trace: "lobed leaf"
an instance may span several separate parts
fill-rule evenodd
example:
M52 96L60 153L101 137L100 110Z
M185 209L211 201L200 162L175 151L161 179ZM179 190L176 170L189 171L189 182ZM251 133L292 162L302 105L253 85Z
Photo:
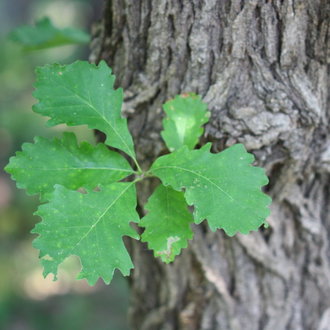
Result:
M26 189L28 194L32 195L40 193L42 197L53 190L56 183L64 186L69 189L77 189L81 187L90 188L94 188L100 184L108 184L120 180L133 173L133 171L126 159L116 152L108 150L105 145L99 144L95 147L86 142L81 143L79 147L74 133L65 133L62 139L56 139L50 140L40 137L35 137L35 144L27 143L23 144L22 148L23 152L17 152L16 157L12 157L5 170L12 175L12 178L17 181L18 187Z
M265 218L269 215L269 206L271 199L261 191L261 187L267 184L268 180L263 169L249 165L255 160L252 154L247 153L243 145L239 144L233 146L218 154L212 154L210 150L211 144L206 144L202 149L190 151L186 146L171 154L158 158L152 166L151 172L162 180L164 185L169 185L179 191L185 188L185 197L188 204L195 206L194 214L195 222L200 223L206 218L210 227L214 232L217 228L221 228L231 237L238 232L245 233L255 230L265 222Z
M135 159L135 155L133 141L127 126L127 120L121 116L121 110L123 99L123 93L121 88L116 90L113 88L115 77L111 74L111 70L103 60L98 66L82 61L78 61L72 64L68 65L51 64L37 69L37 80L35 85L36 90L33 94L40 102L33 106L33 110L41 115L52 117L48 122L49 126L65 123L69 126L82 125L87 125L92 129L97 129L105 133L107 137L105 143L110 146L120 149Z
M199 137L203 134L203 129L202 125L208 121L210 114L207 110L206 104L201 101L201 97L192 93L188 94L178 95L174 99L167 102L162 106L167 115L163 121L164 129L161 134L168 148L171 152L185 145L190 149L194 149L194 148L198 142Z
M12 31L9 35L10 39L19 44L26 50L36 50L49 48L73 44L84 44L89 42L90 38L88 34L83 31L78 29L70 28L60 29L54 26L49 18L45 17L38 21L37 21L35 26L24 25L19 27Z
M180 254L182 248L187 248L187 240L192 239L193 235L190 225L193 221L192 215L188 210L183 193L176 191L169 187L166 187L161 184L156 189L148 200L145 209L149 211L147 215L141 219L139 226L146 228L141 237L143 242L147 242L150 249L154 250L155 256L159 257L166 263L172 262L176 255Z
M106 283L110 283L115 269L119 269L123 275L128 275L133 266L132 262L121 237L126 236L138 239L138 234L130 227L129 222L139 222L139 217L136 211L136 196L134 182L129 183L115 183L101 187L101 192L89 191L85 194L70 190L60 185L56 186L49 203L40 206L36 214L42 217L43 221L37 224L32 232L41 235L33 241L34 247L40 250L40 255L44 269L44 277L51 273L56 276L58 267L69 255L76 255L81 259L82 271L77 278L86 278L90 285L94 285L100 276Z

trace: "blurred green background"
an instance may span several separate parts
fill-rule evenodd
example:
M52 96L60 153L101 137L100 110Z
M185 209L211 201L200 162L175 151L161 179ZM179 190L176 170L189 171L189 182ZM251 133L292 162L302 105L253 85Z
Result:
M127 329L128 287L125 279L118 273L109 287L100 282L94 287L90 287L85 280L74 280L79 268L79 262L73 258L67 260L59 272L59 280L55 283L49 275L45 280L42 276L42 269L38 261L38 251L32 248L31 242L34 237L30 232L36 222L41 220L33 215L38 203L37 198L25 196L24 191L18 190L3 169L8 162L8 158L21 148L22 142L32 142L35 135L48 137L61 135L68 127L60 126L50 129L45 127L45 119L32 112L31 107L36 101L32 97L35 67L53 62L70 63L77 59L87 59L89 52L88 46L67 46L25 53L20 47L6 38L9 32L17 26L33 23L44 16L48 16L58 28L75 27L90 32L91 24L102 16L103 0L0 0L0 79L1 83L0 96L0 330L66 329L121 330ZM77 133L79 140L94 141L93 134L84 127L71 129Z

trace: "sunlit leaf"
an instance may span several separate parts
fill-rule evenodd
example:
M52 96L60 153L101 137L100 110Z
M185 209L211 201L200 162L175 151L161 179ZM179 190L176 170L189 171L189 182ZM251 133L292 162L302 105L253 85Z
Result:
M100 276L106 284L111 281L115 269L119 269L123 275L128 275L133 265L125 246L122 237L127 236L138 239L138 234L130 227L129 222L138 222L139 218L136 212L136 196L134 183L114 183L107 186L101 187L101 191L89 191L85 194L69 190L62 186L57 185L49 203L40 206L36 214L44 220L36 225L32 232L40 235L33 243L34 247L40 250L45 277L50 273L56 276L58 267L68 256L75 255L81 259L82 270L78 278L86 278L90 285L94 285Z
M207 110L206 104L201 101L201 97L192 93L190 94L177 95L173 100L166 102L163 107L167 115L163 121L164 130L160 133L170 151L176 150L185 145L190 149L194 148L198 142L199 137L202 135L204 130L202 125L208 121L210 114Z
M77 189L81 187L90 188L94 188L100 184L106 184L118 181L134 172L125 158L116 152L108 150L104 144L99 144L95 147L84 141L79 147L74 133L65 133L62 139L55 139L51 140L36 136L34 144L28 143L23 144L22 148L23 152L17 152L16 156L11 158L6 170L17 182L18 187L26 189L28 194L36 194L40 193L43 196L52 191L55 184L59 184L71 189Z
M121 116L121 110L123 98L123 94L122 89L114 89L115 76L111 75L111 70L103 60L98 66L82 61L78 61L72 64L68 65L51 64L37 69L37 81L35 85L36 89L34 96L39 100L38 104L34 105L33 110L42 115L52 117L47 123L51 126L63 123L67 124L68 126L85 125L92 129L97 129L105 133L107 137L105 143L113 147L120 149L125 152L133 158L135 158L134 148L132 138L128 130L126 119Z
M210 227L213 231L221 227L228 235L232 236L238 232L247 233L252 230L256 230L265 222L265 218L269 215L270 198L261 191L261 187L267 184L268 180L262 168L250 166L254 159L253 154L247 153L243 145L239 144L233 146L218 154L212 154L209 149L212 145L208 144L198 150L189 150L186 146L171 154L160 157L156 160L151 169L152 173L158 176L165 185L169 185L178 191L185 190L185 197L188 204L195 206L194 214L195 222L200 223L206 218Z

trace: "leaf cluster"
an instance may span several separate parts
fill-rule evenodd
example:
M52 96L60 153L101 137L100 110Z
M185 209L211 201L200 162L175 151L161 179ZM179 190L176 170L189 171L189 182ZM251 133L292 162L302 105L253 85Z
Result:
M251 166L254 159L240 143L216 154L210 152L211 145L207 144L199 149L194 149L203 133L203 127L210 115L200 97L194 94L179 95L164 104L165 117L163 121L164 129L161 134L171 153L158 158L147 171L143 171L137 160L132 137L128 129L127 120L121 116L123 93L121 89L114 89L114 77L106 63L102 61L98 66L80 61L69 65L52 64L37 69L37 78L34 95L39 101L32 109L37 113L49 117L48 126L63 124L70 126L86 125L91 129L98 129L106 134L105 144L92 145L86 142L79 144L73 133L65 133L62 138L48 139L37 137L33 143L25 143L16 156L11 158L6 170L17 183L18 187L26 189L28 194L39 194L42 203L36 214L43 219L32 231L39 235L32 244L39 250L45 276L50 273L56 276L58 267L69 255L78 255L83 266L78 278L85 278L93 286L100 276L107 284L111 281L115 269L119 269L125 276L129 274L133 264L123 242L123 235L146 242L155 255L167 263L172 262L193 236L192 223L200 224L206 218L211 230L223 229L229 236L256 230L264 223L269 213L270 198L260 190L268 181L262 168ZM161 182L150 197L145 207L146 214L141 220L136 210L137 202L135 183L151 176L159 178ZM135 223L144 229L141 237L129 223ZM109 146L122 152L109 150Z

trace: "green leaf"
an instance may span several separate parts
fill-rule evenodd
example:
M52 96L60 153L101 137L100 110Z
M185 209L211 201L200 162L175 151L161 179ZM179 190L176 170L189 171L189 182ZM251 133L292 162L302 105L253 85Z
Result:
M174 99L167 102L162 106L167 115L163 122L164 129L161 134L169 150L172 151L176 150L185 145L190 149L194 149L194 148L198 142L199 137L203 134L203 129L202 125L208 121L210 114L207 110L206 104L201 101L201 97L192 93L189 94L179 95Z
M157 159L151 168L151 172L162 180L164 185L171 185L174 189L179 191L185 188L185 197L188 204L195 206L194 214L195 222L200 223L206 218L210 227L214 232L217 228L221 228L231 237L238 232L247 233L252 230L257 230L264 222L269 213L268 205L270 204L271 199L261 191L261 187L267 184L268 180L262 168L250 166L254 159L252 154L247 153L243 145L237 144L218 154L210 153L211 144L207 144L202 149L190 151L186 146L171 154L163 156Z
M50 202L40 206L36 214L42 217L43 221L37 224L32 232L41 235L33 241L34 247L40 250L41 261L44 267L44 277L51 273L56 276L58 267L68 256L75 255L81 259L82 271L77 278L86 278L90 285L94 285L100 276L106 283L110 283L115 269L119 269L123 275L128 275L133 267L132 262L121 237L126 236L138 239L138 234L130 227L129 222L138 222L139 218L136 209L136 198L134 182L129 183L115 183L102 187L99 192L91 191L85 194L69 190L62 186L56 185Z
M61 29L54 26L49 18L45 17L38 21L37 21L35 26L24 25L17 28L10 33L9 38L13 41L21 45L26 50L36 50L50 48L60 46L75 44L84 44L88 43L90 39L89 35L82 31L78 29L69 28Z
M105 133L107 137L106 142L108 145L122 150L135 159L135 155L132 138L128 130L127 124L127 120L121 116L121 109L123 98L123 93L121 88L116 90L113 88L115 77L111 74L111 70L103 60L98 66L82 61L78 61L72 64L68 65L51 64L37 69L37 81L35 85L36 89L34 96L39 100L38 104L34 105L33 110L42 115L52 117L48 122L49 126L65 123L69 126L82 125L87 125L92 129L97 129Z
M79 147L74 133L65 133L62 139L49 140L41 137L37 137L34 144L28 143L23 144L22 148L23 152L17 152L16 157L12 157L9 163L5 169L17 182L18 187L26 189L29 195L40 193L43 196L52 191L55 184L60 184L70 189L77 189L81 187L89 188L93 189L100 184L108 184L124 178L134 172L129 164L121 155L116 152L108 150L105 145L99 144L95 147L86 142L81 143Z
M144 218L142 218L139 225L145 228L145 230L141 237L143 242L147 242L150 249L154 250L154 255L160 257L166 263L173 261L176 255L180 254L182 248L187 248L187 240L192 239L193 235L190 225L193 221L192 214L189 212L182 192L178 192L169 187L159 185L149 199L145 207L149 212Z

